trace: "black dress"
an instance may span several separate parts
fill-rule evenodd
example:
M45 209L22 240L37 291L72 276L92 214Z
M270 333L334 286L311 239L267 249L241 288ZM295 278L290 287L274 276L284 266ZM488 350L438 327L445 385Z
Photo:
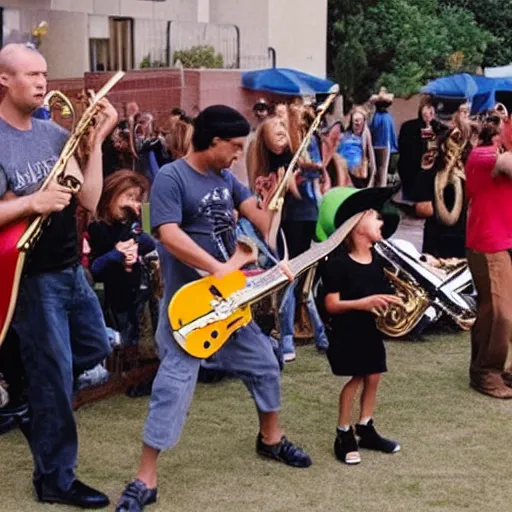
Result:
M376 317L371 312L352 310L341 314L331 316L327 330L329 345L327 355L333 374L343 376L362 376L377 373L382 373L387 371L385 350L382 333L376 328ZM386 279L383 270L383 262L376 253L372 250L372 261L368 264L362 264L353 260L343 248L334 253L321 266L321 272L324 294L339 293L341 300L356 300L376 294L390 294L394 292Z

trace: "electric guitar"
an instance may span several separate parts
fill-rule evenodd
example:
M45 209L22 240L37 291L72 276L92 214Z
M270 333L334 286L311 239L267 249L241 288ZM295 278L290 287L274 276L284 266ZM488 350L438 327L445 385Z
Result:
M168 316L175 340L188 354L201 359L207 358L216 353L238 329L248 324L252 319L250 305L290 282L281 267L277 265L258 275L247 278L241 270L233 272L222 278L208 276L185 285L173 296L168 308ZM315 245L305 252L289 261L288 265L293 275L297 277L335 249L351 231L363 214L359 213L347 220L325 241Z
M0 346L7 334L14 312L24 265L27 255L32 249L39 238L45 226L48 216L39 215L34 218L18 220L0 228L0 264L2 284L0 291ZM124 75L124 71L119 71L95 94L90 92L89 106L85 110L66 143L56 163L43 181L40 189L45 190L54 180L67 187L75 194L80 190L82 182L71 171L68 166L82 138L88 134L89 129L95 121L100 102L107 94L121 79ZM66 98L60 92L54 90L51 94ZM71 101L66 100L71 107Z

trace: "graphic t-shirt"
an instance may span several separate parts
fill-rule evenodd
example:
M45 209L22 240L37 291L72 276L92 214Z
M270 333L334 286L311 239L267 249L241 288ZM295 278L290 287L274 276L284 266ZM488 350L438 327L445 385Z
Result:
M69 133L52 121L32 118L32 129L25 131L18 130L0 119L0 134L3 144L0 154L0 198L10 191L19 197L31 194L38 190L57 161L69 135ZM63 269L78 262L77 239L77 231L75 215L77 200L73 199L70 205L61 212L56 212L50 216L41 236L30 253L25 269L25 273L34 274Z
M150 218L152 231L165 224L175 223L197 243L204 250L220 261L227 261L236 248L236 222L233 210L251 196L249 189L243 185L227 170L217 173L212 171L202 174L195 170L184 160L180 159L162 167L156 176L150 193ZM176 291L186 284L199 278L197 271L175 258L161 243L156 242L164 281L164 296L162 304L167 305ZM165 308L161 311L158 329L160 333L169 333L170 328Z

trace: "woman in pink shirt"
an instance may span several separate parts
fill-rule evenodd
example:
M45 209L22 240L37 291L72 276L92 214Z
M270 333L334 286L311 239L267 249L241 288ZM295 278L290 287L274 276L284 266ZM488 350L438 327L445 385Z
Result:
M480 392L498 398L512 398L512 364L507 358L512 337L512 262L510 252L512 248L512 169L495 170L499 146L500 118L493 116L484 121L479 137L479 145L472 150L466 165L466 185L469 204L466 239L468 262L478 294L478 315L471 334L470 386Z

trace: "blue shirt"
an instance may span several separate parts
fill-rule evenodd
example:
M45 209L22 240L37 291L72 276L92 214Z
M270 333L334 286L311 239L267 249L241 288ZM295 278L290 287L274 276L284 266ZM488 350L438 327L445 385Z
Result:
M349 170L351 171L358 167L362 164L363 156L362 137L346 131L338 147L337 151L347 162Z
M398 153L398 147L393 118L389 112L376 112L372 120L370 128L374 148L390 148L390 153Z

